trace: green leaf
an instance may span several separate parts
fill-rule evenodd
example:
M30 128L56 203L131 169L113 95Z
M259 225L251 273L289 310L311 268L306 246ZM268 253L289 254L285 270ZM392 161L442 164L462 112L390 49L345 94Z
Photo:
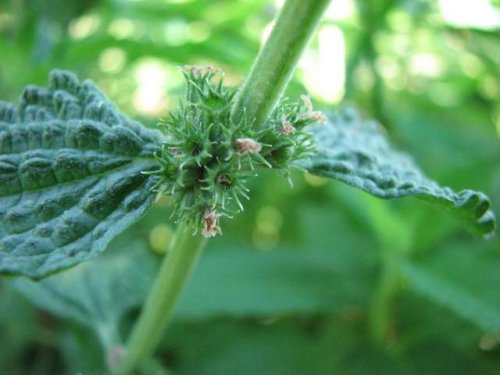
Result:
M294 245L285 243L267 252L259 251L238 239L225 235L208 244L208 250L200 260L197 270L182 296L176 314L177 318L183 320L196 320L222 316L240 317L245 316L270 317L291 314L310 314L322 312L340 311L346 308L364 308L369 302L372 283L371 273L375 265L375 253L373 249L373 241L361 230L357 230L349 226L349 221L344 212L324 210L322 206L309 203L307 207L302 207L300 215L294 219L301 226L296 232L303 232L304 240ZM324 233L333 233L325 237Z
M445 373L464 374L498 374L500 370L500 364L496 357L494 352L484 352L481 342L486 337L491 336L491 332L486 334L475 325L461 318L443 306L432 304L425 298L417 294L410 292L398 295L397 308L394 312L398 315L394 319L398 337L395 350L399 353L399 360L409 368L412 374L441 374Z
M141 217L154 201L155 193L151 191L153 179L141 172L155 169L154 153L163 140L161 134L145 128L122 115L96 86L88 80L81 83L69 72L55 71L50 74L49 88L28 86L22 95L19 108L0 101L0 273L21 274L34 278L39 278L97 256L105 248L112 238Z
M130 236L126 236L117 242L114 241L109 250L105 255L90 263L81 264L66 272L56 274L37 282L24 278L15 278L9 284L38 307L47 311L59 317L72 320L95 331L105 345L110 346L118 343L118 324L125 313L143 302L159 264L142 242L131 240Z
M2 344L2 348L0 358L0 367L7 368L14 373L27 373L25 369L28 364L22 359L26 352L26 348L35 341L39 331L38 326L40 322L34 308L26 301L0 280L0 329ZM37 361L29 361L30 369L36 368L31 366Z
M363 335L361 316L317 315L296 317L290 316L274 319L260 320L253 317L245 319L215 319L202 322L185 322L173 324L164 339L165 358L171 372L181 375L190 374L204 375L215 374L231 374L252 375L256 374L273 375L291 375L312 374L316 375L337 374L407 374L403 370L403 366L381 348L374 347Z
M485 331L492 330L500 330L500 292L497 286L499 281L498 271L500 264L500 258L498 253L494 251L496 244L488 244L478 247L478 243L471 246L458 241L420 261L407 261L402 264L402 270L408 281L411 289L425 297L448 309L457 315L473 323Z
M392 149L387 140L383 128L374 121L362 121L354 110L348 109L337 115L331 116L328 125L316 125L309 128L317 139L317 152L310 157L296 162L296 166L316 175L333 178L363 190L377 197L386 199L413 196L436 204L450 210L452 214L464 220L470 228L483 235L491 235L495 229L495 217L490 208L490 201L484 193L468 190L463 190L457 193L447 187L442 187L425 176L414 162L408 155Z

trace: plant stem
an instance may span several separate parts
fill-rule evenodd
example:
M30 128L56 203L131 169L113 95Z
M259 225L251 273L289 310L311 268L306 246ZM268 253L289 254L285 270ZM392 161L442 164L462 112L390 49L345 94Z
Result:
M380 275L377 281L374 292L372 301L369 312L369 325L371 337L374 343L379 344L385 343L391 338L393 322L393 314L394 300L397 294L400 290L401 273L400 264L405 255L411 251L412 245L412 231L411 226L395 213L384 203L371 197L365 197L365 202L362 203L365 211L368 212L369 222L380 245Z
M287 0L267 42L261 50L242 88L237 95L231 116L239 122L245 115L247 120L255 121L254 126L259 128L271 113L290 79L298 59L316 26L329 0ZM205 240L200 236L191 236L191 228L183 224L178 229L176 238L162 265L157 278L139 318L131 334L123 359L116 370L116 374L123 375L129 374L148 358L160 339L167 322L172 315L179 296L205 244Z
M376 286L370 310L369 321L370 332L372 340L378 345L386 342L391 333L392 303L395 295L399 289L400 271L397 250L384 246L381 250L381 271L377 286Z
M248 121L254 121L254 128L261 127L273 110L285 89L290 79L299 58L327 5L330 0L287 0L282 8L275 25L267 41L260 51L242 87L237 94L232 112L233 121L240 122L245 115Z
M134 327L127 345L123 359L115 373L123 375L130 373L149 357L162 336L166 325L173 312L179 297L207 241L200 235L192 235L192 228L186 224L180 224L172 246L165 256L154 285L151 290L137 323Z

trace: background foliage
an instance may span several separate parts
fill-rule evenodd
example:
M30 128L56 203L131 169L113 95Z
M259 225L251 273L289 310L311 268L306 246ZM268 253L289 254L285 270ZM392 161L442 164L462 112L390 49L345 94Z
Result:
M166 367L175 374L239 374L422 373L496 374L500 372L500 248L498 239L485 241L468 234L449 216L416 200L385 202L336 183L296 173L292 190L284 179L266 172L252 183L252 200L243 214L223 223L225 235L210 242L160 348L158 359L146 371L160 374ZM353 1L335 0L304 57L287 94L293 98L308 90L319 108L332 111L340 102L355 105L367 116L381 120L396 147L410 151L430 177L455 189L470 188L488 192L498 217L500 213L500 80L499 9L493 7L476 19L481 6L465 10L462 24L452 14L446 1L406 0ZM277 8L273 1L182 1L110 0L94 1L0 0L0 99L15 101L26 83L45 84L50 69L56 67L75 71L81 77L91 77L127 114L152 127L176 105L183 92L183 78L176 66L186 64L211 64L225 69L227 82L237 85L247 71ZM0 279L0 367L16 374L100 373L106 362L99 348L108 352L125 337L150 284L161 253L172 238L169 203L162 199L139 224L115 240L103 257L36 284L22 279Z

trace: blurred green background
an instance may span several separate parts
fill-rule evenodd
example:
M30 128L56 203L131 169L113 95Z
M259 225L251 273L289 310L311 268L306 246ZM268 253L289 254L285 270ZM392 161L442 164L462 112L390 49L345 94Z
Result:
M293 177L293 188L281 177L265 172L252 182L251 200L242 214L222 222L224 235L210 242L153 362L146 364L144 374L482 374L500 374L500 240L485 240L471 236L448 215L418 200L381 201L341 184L297 173ZM317 107L327 111L348 104L384 124L395 146L411 153L430 177L454 189L473 188L489 193L498 218L500 214L500 13L499 1L407 0L334 0L302 59L286 95L292 98L309 91ZM226 82L235 86L243 79L268 32L281 2L265 0L160 1L146 0L0 0L0 100L16 101L26 84L45 84L51 68L66 68L95 81L124 112L152 127L177 104L184 91L180 64L209 64L224 69ZM0 279L0 374L101 374L127 333L152 280L161 255L174 233L167 200L161 200L141 222L115 240L104 256L37 284L23 279Z

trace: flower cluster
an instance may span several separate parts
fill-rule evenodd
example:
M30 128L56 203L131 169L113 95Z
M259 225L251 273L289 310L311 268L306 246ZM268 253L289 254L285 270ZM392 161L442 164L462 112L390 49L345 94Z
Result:
M242 198L248 199L247 179L255 175L258 168L273 168L288 177L290 162L304 157L314 149L312 135L302 130L307 124L324 121L321 113L313 111L311 103L307 96L303 96L301 102L295 103L282 102L266 122L262 128L255 129L250 118L236 123L231 119L231 107L235 90L223 85L222 78L215 82L216 70L210 67L187 66L182 69L187 83L186 99L173 114L161 125L168 139L156 156L161 168L151 173L158 177L155 189L160 193L171 196L174 207L173 211L177 219L191 221L207 238L222 233L217 221L223 216L228 217L243 209Z

